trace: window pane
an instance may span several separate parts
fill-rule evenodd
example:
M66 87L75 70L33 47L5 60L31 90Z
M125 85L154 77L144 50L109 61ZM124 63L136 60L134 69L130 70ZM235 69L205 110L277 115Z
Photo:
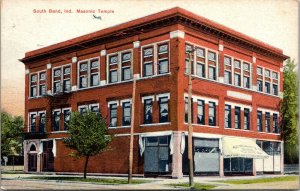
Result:
M61 85L59 80L58 82L54 82L54 93L57 93L61 91Z
M118 55L113 55L115 56L110 56L109 61L110 65L117 64L118 60Z
M197 48L196 51L197 58L198 57L204 58L205 56L205 54L204 49L200 48Z
M91 64L91 68L97 68L99 65L99 61L97 60L92 60L90 66Z
M213 67L209 67L209 79L216 80L215 68Z
M126 62L131 60L131 53L130 52L128 53L123 53L122 56L122 62Z
M266 132L270 132L270 114L271 113L267 112L265 114L265 122Z
M167 73L168 71L168 60L163 60L159 61L159 74Z
M273 85L273 93L274 95L278 95L278 85L274 84Z
M241 62L237 60L234 60L234 67L240 69L241 67Z
M266 93L270 93L270 83L266 82L265 85L265 91Z
M122 68L122 81L126 80L130 80L131 78L131 68L129 67L125 68Z
M71 85L70 80L64 80L64 91L70 91L71 89Z
M148 48L144 49L144 57L148 57L153 55L153 48Z
M231 72L227 71L225 71L224 74L224 82L228 84L231 84Z
M250 110L245 108L244 111L244 128L245 130L249 130L250 128Z
M45 80L46 78L46 73L42 72L44 73L40 73L40 80Z
M152 62L148 63L145 63L144 66L144 76L152 76L153 74Z
M118 77L117 70L113 70L111 71L110 72L110 83L117 82L118 81Z
M205 77L205 68L204 64L198 63L197 62L196 69L196 75L201 77Z
M40 113L40 126L39 131L41 132L45 132L45 124L46 122L45 117L46 119L45 113Z
M54 69L54 77L59 77L61 74L61 70L60 69L56 69L55 71Z
M203 124L203 126L205 122L204 115L205 111L204 113L204 101L202 100L198 100L197 102L198 108L197 123L198 124Z
M215 103L211 102L209 102L209 125L214 126L216 125L216 122L215 109L216 111L215 107Z
M54 131L59 131L60 127L60 112L56 111L55 113L54 111Z
M263 88L262 81L258 80L257 83L257 90L261 92L263 91Z
M241 125L240 122L240 117L241 119L240 114L240 107L235 107L235 127L236 129L240 129Z
M36 114L31 114L30 117L30 130L31 132L35 132L36 130Z
M208 54L208 59L212 61L216 61L216 53L212 52L209 51Z
M146 99L148 100L144 100L144 123L147 124L152 123L152 111L153 113L152 99Z
M99 78L97 73L95 74L91 74L91 86L94 86L99 85Z
M117 123L117 104L110 104L110 125L111 127L115 127Z
M231 106L229 105L225 105L225 128L231 128Z
M71 70L70 71L70 67L66 67L62 70L64 71L64 75L70 74Z
M263 112L259 111L257 113L257 129L260 133L262 130L262 113Z
M126 102L124 103L123 104L123 126L127 126L131 124L131 106L130 102Z
M164 98L160 98L159 101L159 121L160 123L164 122L168 122L169 121L168 116L169 113L167 112L169 111L168 106L168 98L166 97Z
M168 45L166 44L164 45L160 45L158 49L159 53L163 53L168 52Z
M231 66L231 58L227 57L224 57L224 61L225 65L227 65Z
M84 76L80 76L80 88L84 88L87 87L87 78Z
M243 83L245 88L250 88L250 78L246 76L244 76Z
M241 86L241 82L240 75L238 74L234 74L234 80L235 84L233 85L237 86Z
M37 75L31 75L31 82L36 82L37 80Z
M250 69L250 65L248 63L244 63L243 65L243 69L246 71L249 71Z
M262 68L258 67L257 68L257 73L258 75L262 75Z

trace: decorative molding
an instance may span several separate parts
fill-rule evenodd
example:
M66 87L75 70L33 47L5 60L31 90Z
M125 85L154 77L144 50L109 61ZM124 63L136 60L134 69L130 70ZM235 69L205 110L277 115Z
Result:
M255 63L256 63L256 57L254 55L252 58L252 62Z
M228 90L227 92L227 96L233 97L235 98L242 99L250 101L252 101L252 95L242 93L234 91L232 91Z
M48 95L51 95L52 93L51 89L50 91L49 89L47 92Z
M257 85L252 85L252 89L253 91L257 91Z
M106 80L101 80L100 83L101 86L106 85Z
M159 100L159 98L164 97L168 97L169 100L170 98L170 93L163 93L165 94L160 94L156 95L156 99Z
M219 79L218 79L220 83L224 83L224 77L219 77Z
M144 100L148 99L152 99L152 101L155 101L155 96L153 95L149 96L146 96L142 97L142 103L144 103Z
M259 107L258 106L257 110L262 111L264 113L269 112L270 114L271 115L275 113L276 115L277 113L279 117L279 111L267 109Z
M140 46L140 41L136 41L134 42L133 43L133 47L135 48L139 48Z
M219 51L223 51L224 50L224 46L221 44L219 44Z
M280 67L280 72L283 72L283 67Z
M47 69L51 69L52 68L52 64L50 63L47 64Z
M117 104L118 107L119 105L119 101L117 100L115 101L109 101L108 103L108 107L112 104Z
M29 68L28 70L27 68L25 71L25 74L29 74L30 72Z
M106 50L101 50L100 55L102 56L106 56L107 52L106 54Z
M72 57L72 63L76 63L77 61L77 57Z
M185 37L185 33L183 31L177 30L175 31L170 32L170 38L184 38Z
M132 98L128 98L130 99L124 99L120 101L120 105L122 106L124 102L130 102L131 105L132 101Z
M135 79L139 79L140 78L140 74L134 74L134 76L133 76Z
M251 113L252 109L252 106L248 105L240 104L238 103L225 101L225 104L228 105L229 105L233 107L240 107L242 111L243 110L245 109L245 108L250 110Z
M197 102L197 100L202 100L206 103L204 104L208 104L210 102L215 102L216 105L218 105L218 99L210 98L196 95L192 95L193 101L193 102ZM187 98L188 98L188 94L186 93L184 93L184 97Z
M279 92L279 96L282 100L283 98L283 92Z
M72 87L72 91L76 91L77 90L77 86L75 85L73 86Z

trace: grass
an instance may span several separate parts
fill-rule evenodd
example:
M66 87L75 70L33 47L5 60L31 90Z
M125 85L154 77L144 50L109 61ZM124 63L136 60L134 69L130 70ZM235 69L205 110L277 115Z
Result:
M31 179L48 180L65 181L74 181L85 182L101 184L108 184L112 185L123 184L128 184L128 180L126 179L120 179L102 178L88 178L84 179L83 177L53 177L35 176L31 176L33 177L28 177L25 179ZM141 180L133 179L132 182L132 184L140 184L152 182L149 180Z
M263 183L275 182L282 181L298 181L298 176L283 176L281 177L265 178L250 179L246 180L233 180L217 181L218 182L219 182L231 184L246 184Z
M201 190L207 190L215 188L216 186L208 184L206 184L194 183L194 187L190 189ZM175 188L180 187L184 187L189 188L189 183L178 183L176 184L169 184L169 186L171 186Z

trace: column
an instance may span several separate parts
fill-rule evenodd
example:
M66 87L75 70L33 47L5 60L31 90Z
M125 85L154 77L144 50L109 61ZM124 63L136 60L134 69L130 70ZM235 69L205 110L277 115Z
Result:
M224 55L223 51L224 47L223 42L222 40L219 40L219 50L218 63L219 67L218 65L219 69L219 82L223 83L224 81Z
M107 78L106 74L107 70L106 55L106 51L105 46L101 47L103 48L100 53L100 85L105 85L107 83L106 80Z
M254 177L255 176L257 175L256 170L256 159L252 159L253 161L253 165L252 169L253 167L253 172L252 172Z
M29 150L28 146L28 142L29 141L25 140L24 139L23 144L24 152L23 150L24 154L23 152L24 158L24 172L28 172L28 150Z
M178 131L174 131L173 134L173 147L172 164L172 178L181 178L183 177L182 168L182 159L181 148L181 144L182 132Z
M72 87L72 91L76 91L77 89L77 80L78 82L77 75L78 77L77 68L77 62L78 60L76 56L72 57L72 81L71 79L72 85L71 83Z
M29 77L30 70L28 65L25 65L26 69L25 70L25 97L26 101L25 99L25 109L24 124L24 131L27 132L27 129L29 125L28 116L29 112L28 111L28 101L27 101L29 97L30 82Z
M219 169L219 175L220 177L224 177L224 158L223 153L220 153L220 158L219 162L220 160L219 166L220 164ZM219 141L221 142L222 140L220 137ZM223 143L219 144L221 147L222 144Z

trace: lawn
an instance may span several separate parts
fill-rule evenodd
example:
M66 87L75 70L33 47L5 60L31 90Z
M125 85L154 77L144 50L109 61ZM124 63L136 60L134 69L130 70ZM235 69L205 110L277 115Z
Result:
M85 182L101 184L117 185L118 184L128 184L128 180L126 179L121 179L103 178L88 178L84 179L83 177L68 177L64 176L62 177L58 176L54 177L40 176L31 176L33 177L28 177L25 179L33 179L46 180L65 181L70 181ZM140 184L152 182L149 180L143 180L133 179L132 182L132 184Z
M201 190L207 190L215 188L216 186L208 184L206 184L194 183L194 187L190 189ZM189 188L189 183L179 183L175 184L167 184L170 186L176 188L180 188L184 187Z
M298 181L299 179L299 177L297 176L280 176L282 177L265 178L260 178L244 180L233 180L217 181L218 182L219 182L231 184L246 184L263 183L275 182L284 181Z

